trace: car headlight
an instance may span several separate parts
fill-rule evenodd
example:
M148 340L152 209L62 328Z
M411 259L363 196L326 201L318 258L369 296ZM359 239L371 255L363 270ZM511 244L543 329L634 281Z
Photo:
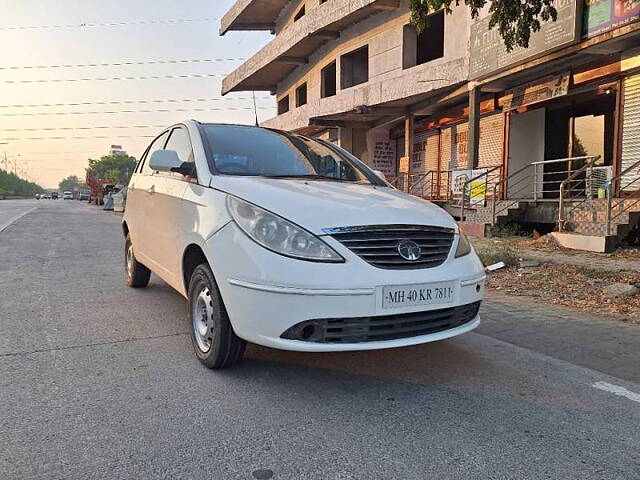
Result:
M270 212L250 203L229 195L227 199L227 207L230 214L236 223L250 238L263 247L282 255L304 260L326 262L344 262L343 258L328 245L319 238L296 225Z
M455 259L466 255L470 253L472 249L471 245L466 236L462 231L459 231L459 239L455 255Z

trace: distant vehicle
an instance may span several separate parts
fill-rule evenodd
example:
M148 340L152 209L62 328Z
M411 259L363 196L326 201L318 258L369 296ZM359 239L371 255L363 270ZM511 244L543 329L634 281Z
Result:
M149 145L130 181L123 222L125 278L130 287L145 287L152 270L189 301L191 339L197 358L208 368L222 368L241 360L247 342L292 351L321 352L382 349L420 344L453 337L474 329L480 323L479 308L484 292L485 268L453 218L438 206L392 188L381 172L373 170L345 150L327 141L264 128L234 125L203 124L191 120L167 129Z
M40 194L36 194L35 197L38 201L41 197L41 196Z
M48 193L45 192L40 195L40 199L48 199L49 197Z
M52 192L51 197L51 199L56 200L57 200L59 195L58 192Z
M73 192L69 191L65 191L63 194L63 199L66 200L72 200L73 198Z
M78 199L82 201L88 201L90 197L90 190L86 189L79 191Z

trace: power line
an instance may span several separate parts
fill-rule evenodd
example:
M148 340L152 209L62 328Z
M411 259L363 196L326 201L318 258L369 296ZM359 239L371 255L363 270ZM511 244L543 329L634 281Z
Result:
M1 132L20 132L43 131L64 131L83 130L106 129L134 129L157 128L166 128L166 125L125 125L123 126L101 126L79 127L52 127L30 128L18 128L0 129Z
M0 108L20 108L43 107L77 106L94 105L110 105L133 104L169 103L196 102L221 101L246 100L252 100L252 97L218 97L214 98L178 99L163 99L141 100L130 100L114 101L92 102L60 103L28 104L10 104L0 105ZM259 100L270 100L272 97L258 97Z
M5 141L21 141L44 140L73 140L96 139L103 139L126 138L154 138L157 136L151 135L109 135L107 136L76 136L66 137L62 136L46 137L32 137L18 138L20 137L12 138L4 138L0 140Z
M219 20L219 18L213 17L204 17L206 18L188 19L167 19L155 20L120 22L115 22L93 23L87 22L72 24L33 25L4 26L0 26L0 31L15 30L44 29L84 28L105 27L114 27L142 25L169 25L189 23L209 22L210 21Z
M79 115L108 114L121 114L144 113L162 113L185 112L198 112L221 111L236 111L249 110L253 111L254 107L231 107L207 108L189 108L169 109L147 110L129 110L107 111L68 112L40 112L18 113L6 113L0 114L0 118L5 117L41 116L56 116ZM260 110L268 110L273 107L256 107Z
M137 61L110 63L97 63L75 64L63 64L41 65L13 66L0 66L0 70L40 69L74 68L97 67L116 67L125 66L148 65L182 64L199 63L214 63L221 62L242 61L247 59L239 56L238 58L222 58L200 59L165 60Z
M132 80L146 80L169 79L201 78L224 77L228 74L185 74L183 75L165 75L143 76L108 77L80 78L72 79L48 79L26 80L6 80L2 83L9 84L20 84L43 83L58 83L71 82L94 81L109 81Z

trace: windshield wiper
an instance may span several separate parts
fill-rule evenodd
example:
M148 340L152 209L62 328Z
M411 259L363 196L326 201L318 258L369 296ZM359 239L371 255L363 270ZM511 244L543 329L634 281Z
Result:
M289 175L262 175L267 178L290 179L300 179L323 180L328 180L340 182L351 182L355 183L356 181L335 177L323 175L313 174L293 174Z

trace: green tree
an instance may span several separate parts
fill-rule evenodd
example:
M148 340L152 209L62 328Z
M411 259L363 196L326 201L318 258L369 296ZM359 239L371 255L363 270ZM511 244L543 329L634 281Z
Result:
M87 170L94 174L98 179L102 179L110 183L126 183L136 167L136 158L125 155L111 155L101 157L99 160L89 159L89 166Z
M527 1L515 0L463 0L465 5L469 7L472 19L478 18L481 9L488 3L490 4L489 10L490 18L489 28L497 26L508 52L516 46L528 48L531 32L539 31L542 21L557 20L557 11L553 5L553 0L531 0ZM445 13L451 13L451 5L460 5L460 0L411 0L411 22L420 34L428 25L428 16L444 7Z
M24 180L12 173L7 172L3 170L0 170L0 195L16 195L31 196L42 192L43 188L35 183Z
M79 178L75 175L71 175L59 182L59 191L78 191L81 187L81 182Z

